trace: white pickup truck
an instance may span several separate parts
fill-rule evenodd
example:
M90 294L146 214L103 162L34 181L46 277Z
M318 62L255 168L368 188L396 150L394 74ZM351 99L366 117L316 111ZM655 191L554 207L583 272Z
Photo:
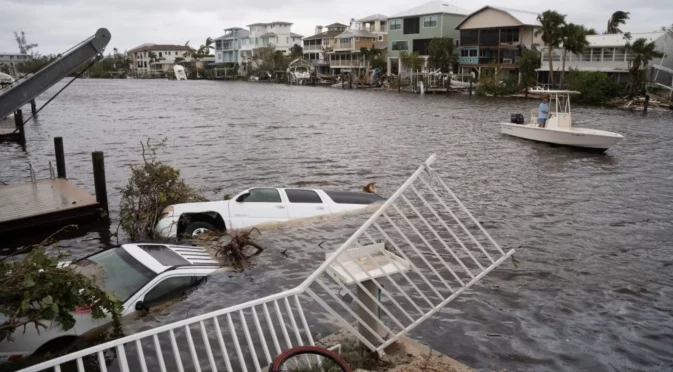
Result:
M155 232L160 236L166 238L194 237L206 232L216 230L228 230L244 228L268 222L279 222L294 219L311 217L363 208L373 203L385 201L383 197L372 193L356 192L331 191L312 189L284 188L252 188L242 192L229 200L207 202L176 204L165 208L155 228Z

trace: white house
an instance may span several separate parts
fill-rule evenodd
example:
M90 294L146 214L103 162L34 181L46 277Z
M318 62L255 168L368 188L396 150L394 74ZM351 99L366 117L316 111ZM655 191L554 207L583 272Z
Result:
M630 79L629 70L629 55L625 48L626 41L623 34L587 35L589 46L581 54L573 55L568 53L566 57L566 70L575 69L582 71L598 71L607 73L618 81L626 81ZM664 58L659 58L650 62L650 77L658 83L672 88L673 66L673 36L666 32L652 32L648 33L631 33L631 42L643 37L649 42L654 42L658 50L664 54ZM541 80L546 81L549 71L548 53L545 48L542 52L542 64L539 70ZM554 50L552 54L553 68L558 72L561 68L562 50Z
M301 46L303 36L295 33L291 32L292 23L287 22L277 21L278 22L264 23L256 23L248 25L249 31L249 39L248 49L253 51L257 49L271 45L275 46L276 50L286 53L296 44Z
M146 43L127 51L131 59L131 64L130 68L138 75L148 75L154 72L165 72L172 68L175 63L175 58L180 58L189 61L192 57L185 57L185 52L191 52L194 50L187 46L181 45L159 44Z
M7 72L14 77L20 75L17 73L15 64L17 64L32 61L32 56L27 54L4 52L0 52L0 72Z

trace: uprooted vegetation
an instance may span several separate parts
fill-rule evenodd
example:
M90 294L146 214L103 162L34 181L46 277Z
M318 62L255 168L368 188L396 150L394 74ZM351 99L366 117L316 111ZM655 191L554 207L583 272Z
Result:
M214 232L213 231L199 235L196 239L196 242L214 255L216 259L220 259L229 264L241 269L247 264L249 259L262 253L265 249L251 239L252 232L262 233L257 228L253 228L248 231L237 230L239 231ZM254 249L253 253L249 254L250 248Z
M205 201L205 198L201 196L180 177L180 171L157 160L157 150L166 144L167 139L165 138L157 144L151 144L149 138L145 143L141 141L143 164L131 166L131 176L126 186L122 189L120 209L120 226L128 235L131 240L150 239L155 239L154 227L164 208L172 204Z
M109 314L112 316L114 335L121 335L121 317L122 305L120 301L97 286L94 278L85 275L74 265L63 265L59 263L67 260L67 254L50 254L47 250L52 244L51 237L37 245L28 247L18 253L28 252L24 259L11 260L9 256L0 258L0 313L4 318L0 326L0 340L6 337L11 340L15 331L22 332L27 327L35 327L38 333L50 326L50 321L67 331L75 326L76 320L72 313L76 308L90 309L93 318L103 318Z

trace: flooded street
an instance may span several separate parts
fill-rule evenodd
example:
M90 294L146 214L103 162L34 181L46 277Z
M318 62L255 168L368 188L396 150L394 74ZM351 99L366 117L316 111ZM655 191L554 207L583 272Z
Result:
M140 141L168 139L158 158L181 170L183 177L207 197L215 200L253 186L294 186L356 191L369 182L377 182L377 191L387 197L432 153L439 155L434 168L504 249L516 248L517 266L508 261L412 333L413 337L477 369L520 371L652 371L673 369L673 166L673 112L652 112L645 117L638 113L585 107L573 108L577 125L622 133L626 138L605 154L590 154L502 136L496 123L509 120L510 113L528 113L536 101L414 95L232 82L141 80L79 80L72 84L28 125L26 148L12 143L0 143L0 181L10 183L30 180L28 162L32 163L39 179L49 177L48 160L54 160L53 136L64 137L68 179L93 194L91 151L104 151L112 224L81 229L58 245L78 257L126 240L122 234L116 239L119 193L129 177L129 165L142 163ZM236 304L297 285L324 260L326 251L335 249L369 217L366 212L263 229L258 243L268 248L243 274L218 273L187 300L125 325L125 332L130 333ZM65 84L59 83L38 100L38 107ZM324 324L313 330L328 333L335 330ZM289 258L279 254L287 248Z

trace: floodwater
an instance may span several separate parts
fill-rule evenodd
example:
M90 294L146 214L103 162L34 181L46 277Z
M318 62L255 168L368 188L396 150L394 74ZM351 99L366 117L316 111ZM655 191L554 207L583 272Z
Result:
M605 154L591 154L500 136L496 122L508 119L511 112L528 113L535 101L433 96L230 82L141 80L80 80L71 85L40 114L38 122L27 125L27 146L0 143L0 181L8 183L29 180L28 161L34 164L38 178L48 178L48 161L53 159L53 136L64 137L68 178L92 194L91 151L104 151L113 224L80 229L58 244L76 257L126 240L122 234L116 239L119 191L129 177L129 165L142 162L140 141L169 138L157 157L180 169L184 178L207 196L214 199L254 186L295 186L355 190L376 180L379 193L389 196L429 154L438 153L435 169L504 249L516 248L517 266L508 261L413 332L412 336L477 369L520 371L650 371L673 370L673 205L673 112L633 113L599 108L575 107L574 118L585 126L622 133L626 139ZM184 301L139 320L132 320L124 326L127 334L227 306L295 286L323 261L325 250L337 248L368 216L364 213L347 217L304 222L263 230L259 242L268 249L243 273L218 274ZM37 100L39 105L61 87L61 83ZM288 258L279 253L288 248Z

